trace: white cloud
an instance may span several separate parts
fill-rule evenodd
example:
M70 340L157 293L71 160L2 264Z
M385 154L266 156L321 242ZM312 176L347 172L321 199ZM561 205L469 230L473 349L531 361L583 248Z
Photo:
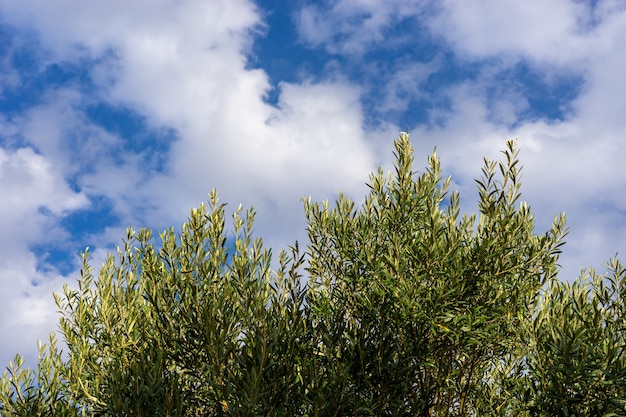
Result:
M0 307L0 331L2 335L2 342L0 346L0 359L4 367L18 353L26 358L28 367L36 366L36 360L38 351L37 340L47 341L49 333L56 330L59 318L52 294L61 291L63 283L68 282L68 278L54 272L43 272L37 267L38 261L35 256L24 250L19 252L17 257L13 257L10 264L0 268L0 292L2 296L2 303ZM71 274L71 280L77 279L78 274Z
M288 169L310 165L318 168L314 184L336 177L334 150L344 151L348 143L358 165L368 160L368 150L360 145L361 121L358 89L343 82L283 86L282 109L277 111L262 100L270 87L265 72L247 68L245 53L251 45L251 33L263 24L250 2L188 2L183 5L175 2L135 2L131 3L101 2L89 3L59 0L42 5L37 2L4 3L5 19L34 28L50 54L54 59L70 60L85 56L94 58L93 74L104 98L115 104L129 106L147 117L152 124L174 127L179 132L179 142L175 144L169 165L174 176L183 176L193 184L179 188L205 191L212 182L225 186L236 181L256 190L255 178L280 181L293 175ZM48 106L43 111L30 113L34 141L50 150L59 148L53 143L60 126L75 125L84 121L68 120L67 116L77 117L75 113ZM296 155L287 153L283 147L286 142ZM50 133L42 136L36 132L46 132L48 127ZM351 172L347 165L341 172Z
M422 9L428 2L421 0L396 0L390 1L354 0L340 0L336 1L327 1L325 5L307 5L301 8L297 16L297 27L300 36L303 41L313 46L322 46L332 53L360 56L375 45L383 43L388 47L394 43L407 41L409 39L390 38L386 36L386 31L394 27L402 20L418 16L422 13Z
M583 2L573 2L569 0L558 0L547 2L535 0L521 2L510 0L448 0L443 2L438 16L429 23L433 32L448 40L456 52L472 58L481 58L498 56L524 58L558 64L569 63L573 60L582 57L581 52L588 48L590 24L585 17L590 15L590 6Z
M155 221L166 223L205 197L211 186L221 190L225 200L235 203L241 202L258 207L260 223L267 216L266 226L260 225L259 231L271 229L275 237L280 234L277 229L288 231L295 218L303 218L299 200L304 195L316 193L330 197L339 187L337 179L342 178L344 186L350 188L363 182L372 166L368 146L363 143L362 118L358 88L343 81L282 85L279 109L274 108L262 100L270 88L267 76L263 71L246 68L245 51L250 40L234 31L246 32L234 22L232 31L217 31L200 20L183 27L175 27L169 32L154 24L144 26L140 23L121 41L108 65L98 68L103 79L109 80L104 93L109 100L136 108L154 124L172 126L178 133L178 141L173 144L166 175L153 177L143 190L128 190L133 193L158 200L162 206L154 212ZM259 24L259 20L250 19L246 22L251 28ZM240 10L232 8L224 13L240 14ZM231 16L223 15L223 21L237 20ZM102 178L95 177L92 182L95 186ZM186 42L195 37L204 41ZM273 215L265 214L265 206ZM172 195L177 196L173 205Z
M626 64L626 57L623 53L623 46L626 41L626 8L609 16L596 29L592 46L586 52L588 59L583 69L586 76L585 88L579 97L574 101L573 106L580 121L589 131L585 132L591 138L595 136L614 135L619 132L623 132L626 125L623 115L626 114L626 81L623 75Z
M442 59L439 57L427 63L417 62L407 62L403 59L398 59L394 64L388 75L386 80L384 96L380 98L380 104L377 105L377 109L383 113L397 111L406 111L411 103L419 99L429 98L433 96L432 93L426 93L422 90L424 85L428 80L428 78L442 68Z
M30 108L21 115L14 117L14 124L20 133L22 142L35 147L63 178L71 178L75 184L83 193L93 196L105 196L114 203L116 215L129 224L142 218L143 213L137 211L144 196L137 192L138 188L153 175L156 168L152 156L159 151L150 148L132 147L129 142L136 139L131 137L124 138L107 131L102 127L96 125L86 116L84 106L93 102L92 98L84 96L77 88L61 88L47 91L39 104Z
M86 201L84 197L71 191L64 182L63 177L59 175L44 157L35 153L31 148L22 148L15 151L7 151L0 147L0 187L3 197L0 203L0 210L5 215L1 218L3 230L19 231L23 227L32 227L40 217L36 216L29 221L29 215L35 215L39 207L44 207L55 215L60 215L85 205ZM18 220L24 220L23 224L19 224Z
M5 22L11 25L35 31L36 39L44 45L47 56L52 60L70 61L85 57L100 58L104 55L117 52L117 48L128 42L137 42L148 33L153 34L153 39L144 39L149 43L157 39L166 40L172 35L179 36L183 44L193 44L207 49L221 47L220 43L214 41L241 37L259 21L254 7L249 0L220 1L216 2L194 1L181 2L168 0L139 0L131 2L120 0L84 2L80 0L50 0L43 3L37 0L25 0L18 2L2 0L0 4Z
M0 201L0 276L0 292L2 299L0 306L0 333L4 342L0 345L0 360L7 361L16 353L27 353L31 359L35 356L37 339L46 339L48 332L54 329L52 325L57 319L53 305L52 292L59 289L63 281L59 273L39 270L39 260L28 250L31 244L44 243L55 245L55 240L66 237L55 225L56 219L73 210L83 207L88 203L85 197L69 189L63 179L45 157L36 153L30 148L22 148L12 151L0 148Z
M300 198L313 195L319 198L333 198L338 189L363 191L362 185L373 166L370 148L364 141L358 88L333 82L313 84L282 84L279 108L274 108L262 102L262 92L242 88L223 92L228 95L218 112L203 114L190 109L187 127L180 129L181 138L172 148L169 173L153 178L147 188L162 201L175 200L174 204L162 208L162 213L174 218L174 210L178 216L203 199L210 188L217 187L224 200L234 204L254 205L258 212L258 233L283 247L297 237L302 238L304 230L304 219Z

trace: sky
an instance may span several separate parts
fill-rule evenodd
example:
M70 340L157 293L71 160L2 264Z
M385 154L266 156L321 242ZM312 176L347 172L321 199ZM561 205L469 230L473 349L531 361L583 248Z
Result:
M573 280L584 266L603 271L608 259L626 253L626 2L615 0L340 0L328 1L280 0L0 0L0 370L18 351L34 364L38 341L57 329L58 317L52 295L79 278L79 253L89 246L95 270L120 243L128 226L161 230L184 223L191 208L204 201L213 187L232 211L240 204L257 209L256 232L275 251L306 238L302 197L333 201L340 190L359 202L366 195L368 175L379 166L391 170L393 142L401 131L411 131L416 171L424 168L429 154L436 148L446 176L452 175L452 188L460 192L464 212L476 211L477 195L474 179L479 178L484 158L498 159L507 139L517 138L523 167L522 197L535 213L538 233L548 229L557 213L566 212L570 230L561 260L561 279Z

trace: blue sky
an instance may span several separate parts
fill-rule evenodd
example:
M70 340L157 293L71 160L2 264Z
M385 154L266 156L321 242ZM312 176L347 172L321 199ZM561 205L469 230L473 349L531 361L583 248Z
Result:
M548 228L555 214L565 211L571 230L561 263L563 279L574 279L581 267L601 268L616 253L625 253L626 205L626 3L615 0L525 0L384 0L288 1L206 0L0 0L0 363L7 363L17 351L34 358L37 341L56 328L57 316L51 293L78 279L78 252L90 246L96 269L120 241L127 226L161 228L180 225L213 187L233 209L240 203L257 209L256 233L277 250L305 237L301 197L332 200L340 189L358 201L365 195L367 177L379 164L388 170L392 163L392 143L400 131L411 130L418 170L435 147L466 211L474 211L477 195L473 179L479 177L483 156L497 158L507 138L518 138L524 170L523 196L535 212L539 232Z

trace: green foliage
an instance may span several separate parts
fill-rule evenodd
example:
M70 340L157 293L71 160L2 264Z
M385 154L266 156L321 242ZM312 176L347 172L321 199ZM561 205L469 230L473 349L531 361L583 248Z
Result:
M272 252L252 236L254 211L234 211L231 231L227 229L225 207L211 191L208 205L194 208L179 234L170 229L160 234L160 244L155 247L150 230L128 231L125 242L94 277L86 251L79 285L55 296L61 313L60 327L68 352L58 350L54 337L42 347L37 371L24 368L18 355L0 381L0 413L4 416L358 416L465 416L494 415L529 416L578 415L605 416L625 414L624 337L624 270L616 260L605 277L592 272L571 284L556 280L558 256L566 233L564 216L558 216L549 231L537 235L529 206L520 201L520 170L515 142L508 142L501 162L486 161L478 185L478 215L460 215L460 195L449 191L451 179L442 179L439 160L433 153L423 173L413 172L413 153L408 135L402 134L395 143L395 171L386 176L380 169L370 177L369 192L360 208L342 194L334 205L305 201L309 245L303 254L296 243L272 262Z
M306 324L303 313L304 291L297 271L303 261L296 246L291 251L291 257L281 252L279 270L273 274L270 268L271 257L260 241L251 238L254 211L249 211L242 219L240 209L234 215L234 233L237 237L230 258L225 231L223 205L218 205L217 194L212 192L210 212L203 206L192 212L189 222L184 225L179 242L172 229L162 235L162 248L158 256L151 245L142 244L139 250L144 260L142 266L143 274L159 278L148 282L145 293L155 314L155 325L169 357L185 378L186 405L201 415L297 415L303 403L303 380L300 362L305 359Z
M29 368L23 368L24 359L17 354L0 379L0 410L3 416L44 417L64 417L77 416L77 408L68 395L67 382L63 374L64 366L57 348L55 335L51 335L48 344L39 343L39 357L38 366L36 371Z
M210 194L210 209L202 205L192 212L179 237L171 229L161 234L161 248L157 250L150 242L151 236L149 230L129 231L123 250L118 251L118 262L111 255L100 272L98 280L94 280L85 253L83 274L78 290L67 289L56 300L63 313L61 327L69 348L68 375L72 395L88 415L179 416L202 415L296 415L303 401L296 386L303 385L298 362L303 354L301 344L305 328L302 313L303 292L297 271L302 261L294 247L292 259L281 253L279 271L273 274L270 269L271 253L263 248L260 240L252 241L251 235L254 212L250 210L243 219L239 209L234 215L234 251L227 246L224 206L218 204L217 193Z
M325 326L319 334L326 380L335 382L319 392L332 409L345 402L344 414L383 415L471 415L478 406L474 393L484 381L484 376L513 346L520 321L529 316L529 302L545 282L555 274L557 257L564 233L564 217L558 218L550 231L542 235L533 234L533 218L526 204L516 204L520 196L516 152L512 142L508 142L504 163L485 162L482 179L478 181L480 217L477 226L475 216L460 216L459 195L453 192L444 205L451 179L442 182L440 164L434 154L430 157L427 170L415 180L412 168L412 152L407 135L396 141L396 171L385 179L381 170L369 180L371 191L360 211L347 197L341 196L332 211L327 204L306 204L310 242L309 272L313 281L311 303L315 320ZM338 382L344 388L338 393L335 386Z
M56 301L62 313L60 326L69 350L69 358L65 372L73 399L83 406L83 412L87 415L182 415L183 399L179 394L182 382L174 366L168 359L159 336L155 330L154 312L145 297L145 288L150 279L159 279L143 274L141 253L130 246L137 237L130 229L123 250L118 250L118 265L111 254L101 269L98 279L94 279L88 261L89 253L83 253L82 277L76 290L65 287L63 295L56 295Z
M593 271L572 283L554 281L539 297L533 320L527 325L530 343L525 355L529 373L527 377L530 415L573 416L583 415L592 416L626 415L626 337L624 325L626 321L626 306L623 301L626 294L626 273L618 260L612 260L607 276L599 276Z

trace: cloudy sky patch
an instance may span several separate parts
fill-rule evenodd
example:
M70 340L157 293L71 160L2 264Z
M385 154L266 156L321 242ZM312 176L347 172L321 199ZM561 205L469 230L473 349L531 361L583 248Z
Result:
M90 245L97 263L119 243L127 226L161 229L184 222L190 209L200 203L214 186L230 207L254 206L258 213L257 234L277 250L305 236L301 198L334 199L340 189L359 201L365 193L367 177L379 165L390 169L392 143L400 131L411 130L417 166L419 170L435 147L467 211L474 211L477 196L473 179L480 175L483 156L497 159L506 139L518 138L524 170L523 196L536 212L538 230L547 229L556 213L566 211L571 230L562 260L564 280L574 278L581 267L597 267L625 248L626 216L625 138L626 115L626 7L618 0L497 1L493 0L399 1L338 0L309 2L226 0L148 1L0 0L0 361L6 364L17 351L34 359L37 339L45 339L57 321L51 294L78 277L78 252Z

